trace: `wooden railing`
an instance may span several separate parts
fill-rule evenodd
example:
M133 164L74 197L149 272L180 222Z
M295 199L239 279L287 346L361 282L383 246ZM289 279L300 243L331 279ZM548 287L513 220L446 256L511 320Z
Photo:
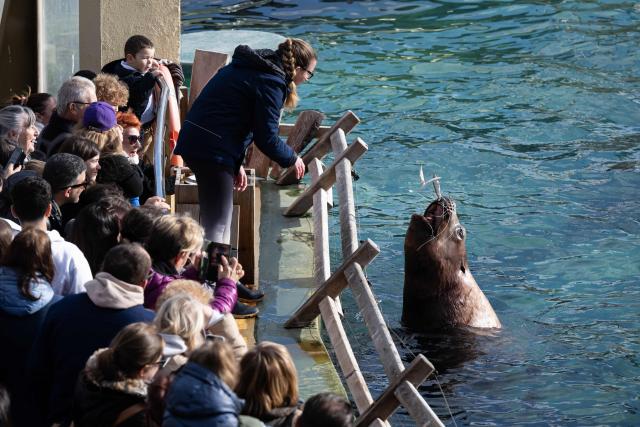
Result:
M388 425L388 419L401 404L406 409L418 425L444 425L416 389L434 370L434 366L422 355L418 355L406 369L362 269L380 253L378 246L370 239L359 244L351 173L353 165L369 148L359 137L349 146L345 135L358 124L359 120L350 110L328 130L323 130L317 141L302 157L311 174L311 183L285 212L286 216L301 216L313 207L314 239L314 276L317 286L316 291L311 295L285 324L285 328L297 328L306 326L321 315L346 382L361 416L355 421L358 426L379 426ZM337 298L348 285L351 289L389 381L388 387L375 401L372 396L361 372L342 324ZM328 210L332 205L332 189L335 184L339 199L341 240L343 263L330 274ZM296 181L292 170L285 170L279 176L277 183L286 184ZM332 150L335 160L326 170L320 160Z

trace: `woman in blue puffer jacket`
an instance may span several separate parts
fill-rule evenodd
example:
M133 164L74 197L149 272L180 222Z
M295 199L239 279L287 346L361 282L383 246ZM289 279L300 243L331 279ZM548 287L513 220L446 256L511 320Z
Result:
M197 177L201 218L208 241L229 244L228 237L231 225L233 188L243 191L247 185L247 178L242 165L247 148L253 141L264 154L284 168L294 166L298 180L305 174L305 164L278 135L280 114L283 107L292 109L298 101L296 86L307 81L313 76L317 61L317 55L311 46L303 40L287 38L275 51L269 49L255 50L243 45L236 47L231 63L218 71L209 81L190 109L182 128L174 154L180 154Z
M235 427L239 425L239 416L244 404L244 400L238 398L232 390L237 380L238 372L238 366L231 347L223 341L216 340L206 343L192 353L187 364L178 372L171 385L165 399L164 427L206 427L225 426Z
M31 348L50 306L62 298L54 294L51 284L54 274L54 267L49 236L43 231L32 229L25 229L18 234L10 244L0 266L0 340L5 350L0 353L0 382L7 387L11 395L11 406L12 418L15 425L28 425L26 409L27 405L25 381L26 365ZM4 246L7 235L10 243L11 232L4 229L9 225L0 219L0 246Z

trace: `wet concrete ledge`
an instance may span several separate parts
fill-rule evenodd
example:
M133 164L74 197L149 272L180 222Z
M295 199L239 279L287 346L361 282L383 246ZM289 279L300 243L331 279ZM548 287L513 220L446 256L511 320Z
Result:
M301 218L292 218L281 215L284 211L302 191L302 187L296 186L279 187L271 181L261 181L260 185L261 203L259 273L260 286L266 295L264 301L259 304L260 314L255 325L255 334L258 342L266 340L277 342L286 346L290 352L296 365L299 377L300 398L305 399L319 392L330 391L346 396L346 392L321 338L319 318L308 328L296 329L285 329L283 325L293 313L314 291L313 274L313 226L310 212Z

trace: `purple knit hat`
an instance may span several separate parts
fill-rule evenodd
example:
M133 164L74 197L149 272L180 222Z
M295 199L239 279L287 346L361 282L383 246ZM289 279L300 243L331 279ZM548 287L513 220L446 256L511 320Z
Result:
M100 101L90 104L85 110L83 118L83 127L87 128L90 127L94 128L102 132L104 132L116 126L117 123L115 110L111 105L105 102Z

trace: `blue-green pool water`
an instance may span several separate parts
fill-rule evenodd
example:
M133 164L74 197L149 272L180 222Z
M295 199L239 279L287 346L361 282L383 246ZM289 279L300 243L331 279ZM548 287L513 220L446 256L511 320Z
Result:
M434 378L420 389L446 425L640 425L640 32L640 2L628 1L193 1L183 0L183 32L235 28L268 31L305 38L318 50L320 60L311 84L300 86L301 109L319 109L327 114L329 124L350 108L363 120L348 140L360 136L369 146L369 152L355 165L360 178L356 185L360 238L372 238L383 250L367 271L388 322L409 347L401 351L408 362L415 351L423 351L436 364L446 403ZM435 172L442 177L442 191L456 199L461 220L468 231L467 248L471 270L501 319L504 329L491 337L453 332L429 337L412 336L400 328L403 275L403 238L411 213L423 211L434 193L417 184L420 164L428 176ZM375 397L387 382L354 305L346 295L347 331ZM393 423L411 425L409 415L400 410ZM340 258L338 236L333 237L334 262Z

